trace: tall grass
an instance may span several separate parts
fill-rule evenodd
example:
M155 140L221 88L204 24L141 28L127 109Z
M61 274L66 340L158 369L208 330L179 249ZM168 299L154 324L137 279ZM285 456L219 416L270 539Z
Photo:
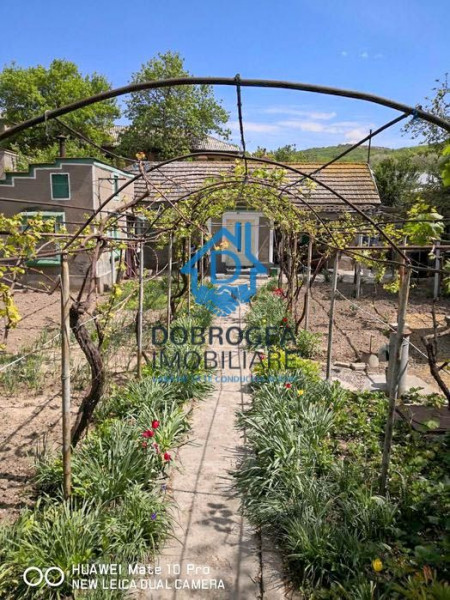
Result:
M268 381L254 387L251 408L238 414L239 425L245 430L250 452L244 455L235 477L244 512L252 523L260 527L282 552L292 580L306 598L362 598L385 599L408 598L419 599L438 598L442 584L436 581L437 573L445 577L445 564L440 555L447 546L445 540L437 541L444 532L445 493L431 501L427 487L437 492L440 484L436 477L444 467L438 465L434 451L425 450L429 465L415 484L408 482L409 462L417 468L417 440L400 427L397 433L392 469L391 497L381 497L377 494L383 427L386 415L386 400L381 394L353 394L334 384L314 379L296 372L288 388L282 382ZM404 579L413 571L419 572L421 583L413 593L411 583ZM384 565L382 576L372 569L372 561L380 556ZM412 513L422 509L422 521L416 523ZM416 526L416 533L409 536L405 531ZM420 575L422 566L432 575ZM437 453L436 442L432 443Z

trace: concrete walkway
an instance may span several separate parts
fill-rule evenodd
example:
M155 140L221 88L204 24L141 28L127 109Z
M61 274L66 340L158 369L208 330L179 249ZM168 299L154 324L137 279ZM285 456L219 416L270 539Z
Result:
M240 501L234 496L232 488L233 481L230 472L234 470L244 443L242 432L237 429L235 413L248 405L250 398L241 382L217 382L214 394L194 407L190 444L182 447L177 458L178 470L171 476L171 493L175 502L175 538L169 540L158 562L162 571L153 578L154 585L164 585L162 589L140 591L137 596L140 600L200 598L232 600L266 600L284 598L284 587L280 579L280 565L270 551L262 551L260 538L239 513ZM233 364L240 368L217 370L216 377L237 376L241 381L250 373L242 368L242 349L225 345L213 349L233 352ZM225 318L218 319L214 324L224 328L241 325L240 307L237 312Z

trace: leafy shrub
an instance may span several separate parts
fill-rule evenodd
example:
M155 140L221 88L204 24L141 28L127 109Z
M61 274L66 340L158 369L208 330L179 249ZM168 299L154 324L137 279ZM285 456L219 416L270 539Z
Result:
M214 314L207 306L199 304L193 302L191 308L190 315L188 315L187 308L180 312L179 316L176 320L176 325L179 325L181 318L187 318L190 322L190 326L193 326L205 328L209 327L212 323L214 318Z
M275 331L271 332L269 336L262 336L263 340L261 344L256 344L264 347L275 346L279 346L285 334L283 330L287 327L293 328L292 320L290 316L287 312L285 301L281 296L265 288L263 288L257 295L251 305L251 309L246 316L246 329L252 328L259 330L265 329L269 327L275 328ZM256 345L250 343L250 348Z
M267 355L262 355L260 362L254 366L253 370L258 379L263 381L278 374L285 374L294 375L296 371L300 371L308 378L313 379L317 379L320 374L320 365L316 362L301 357L294 353L297 351L287 351L281 348L270 348Z
M181 409L175 409L169 404L159 414L151 407L144 408L137 422L121 421L116 420L106 421L87 437L74 455L72 461L72 492L75 497L94 499L99 502L112 502L124 497L131 483L137 483L148 489L154 480L165 471L165 464L161 453L175 444L188 429L187 418ZM36 484L41 491L54 494L61 494L62 470L62 460L45 457L37 463ZM142 437L142 432L151 427L152 419L161 418L159 427L147 448L141 447L145 441ZM151 443L161 444L161 451L157 452Z
M157 278L157 279L144 280L144 285L143 306L144 310L159 310L165 308L167 301L167 278ZM135 293L129 300L127 303L127 308L131 310L137 310L138 306L138 282L135 280L128 280L122 284L122 292L118 300L119 301L134 291Z
M150 377L145 377L140 381L131 382L126 388L115 390L110 398L104 399L98 408L95 416L97 421L102 421L108 418L127 418L136 417L144 407L152 407L157 414L169 399L173 399L177 397L173 386Z
M310 332L306 330L299 330L296 336L296 348L302 357L311 359L317 356L320 347L321 339L321 335L317 333Z

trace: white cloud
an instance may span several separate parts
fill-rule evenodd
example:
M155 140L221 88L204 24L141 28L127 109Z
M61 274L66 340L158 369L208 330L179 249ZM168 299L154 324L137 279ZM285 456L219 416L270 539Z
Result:
M312 111L290 106L273 106L265 109L264 108L262 112L266 114L275 114L297 116L306 117L310 119L323 120L329 120L335 117L337 113L333 112Z
M307 132L320 133L344 136L346 140L354 140L359 135L358 140L366 136L373 124L368 124L355 121L346 121L327 123L322 123L311 121L288 120L278 122L278 125L285 128L296 129Z
M263 123L253 122L244 120L244 132L270 133L274 133L279 131L281 129L278 125ZM239 131L239 121L232 121L227 124L233 131Z
M369 57L369 53L365 51L360 54L360 57L364 59L368 59Z
M374 56L375 59L379 59L384 58L384 55L381 53L376 53Z
M327 126L322 123L319 123L312 121L286 120L288 121L280 121L278 124L283 127L290 128L299 129L303 131L316 132L321 132L326 130Z
M344 133L344 138L350 143L355 143L359 141L365 137L369 134L370 127L362 126L363 127L358 127L350 130Z
M346 50L342 50L344 51L340 51L342 52L340 53L342 57L346 57L348 56L348 52Z
M355 143L368 135L370 129L374 127L373 123L363 120L333 120L337 113L331 112L327 113L315 111L310 111L291 106L273 106L259 111L266 114L277 115L285 114L292 115L291 119L275 119L268 123L257 119L249 121L244 120L244 131L247 139L252 143L269 144L275 139L280 140L280 146L286 137L298 136L298 132L305 133L299 137L304 140L308 139L310 144L320 144L323 139L323 144L344 143ZM239 136L239 122L235 120L228 124L235 135ZM311 115L315 118L294 118L302 115ZM271 138L271 142L266 139Z

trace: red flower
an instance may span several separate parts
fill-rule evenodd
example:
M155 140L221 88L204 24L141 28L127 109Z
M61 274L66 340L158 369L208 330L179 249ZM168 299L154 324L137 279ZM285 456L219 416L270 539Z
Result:
M145 442L142 442L142 448L145 449L146 449L148 445L147 442L143 441Z
M158 420L153 420L152 423L152 427L153 429L157 429L158 428L160 424Z
M286 317L285 316L282 320L283 323L287 323L288 322L288 318Z
M284 296L284 292L283 291L281 288L276 288L273 292L273 294L280 297Z
M290 389L292 386L292 384L288 382L289 383L285 383L284 387L288 389Z
M152 429L148 429L142 433L142 437L146 438L150 438L154 436L154 431L150 430Z
M166 452L164 454L164 460L167 461L171 461L171 457L170 453Z
M261 361L265 360L266 358L265 354L262 354L261 352L260 357Z

